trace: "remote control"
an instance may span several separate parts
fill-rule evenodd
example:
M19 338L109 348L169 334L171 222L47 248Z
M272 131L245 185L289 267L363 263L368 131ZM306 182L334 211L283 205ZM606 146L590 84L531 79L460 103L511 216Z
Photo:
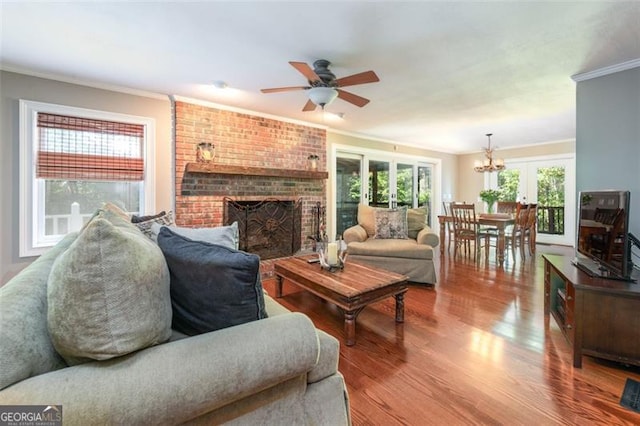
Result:
M307 261L309 264L318 263L320 262L319 258L312 258Z

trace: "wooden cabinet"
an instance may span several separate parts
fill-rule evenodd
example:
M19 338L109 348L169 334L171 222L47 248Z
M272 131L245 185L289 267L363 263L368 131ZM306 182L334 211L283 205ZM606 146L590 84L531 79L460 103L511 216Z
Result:
M550 314L555 319L573 350L573 367L581 367L583 354L611 360L627 364L640 365L640 284L596 278L591 277L574 266L571 262L572 258L565 256L544 254L545 314Z

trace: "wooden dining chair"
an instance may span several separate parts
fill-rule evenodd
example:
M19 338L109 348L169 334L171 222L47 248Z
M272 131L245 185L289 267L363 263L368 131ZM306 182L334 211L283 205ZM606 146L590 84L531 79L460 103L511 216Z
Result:
M450 207L453 218L454 230L454 259L460 249L468 258L472 253L474 261L478 261L482 248L484 248L484 242L485 235L480 233L475 211L475 204L470 204L452 203ZM473 246L473 252L471 249Z
M537 204L533 203L528 205L527 220L523 235L523 242L528 248L530 256L534 254L536 250L535 243L536 245L537 221Z
M529 218L529 205L522 204L518 203L515 215L515 222L505 235L506 248L511 248L514 260L516 256L516 249L519 249L522 260L525 260L525 252L524 248L525 242L525 232Z
M515 214L517 210L520 203L516 201L498 201L496 210L498 214L499 213Z
M506 244L505 251L511 244L512 250L520 246L520 241L522 226L518 226L516 225L509 225L505 230L505 240ZM517 218L520 211L523 206L519 201L498 201L496 209L497 213L510 214ZM488 233L487 238L488 243L486 247L488 251L493 246L498 251L498 229L487 229ZM514 240L516 240L516 245L512 244ZM524 222L524 217L521 217L522 221ZM514 257L515 255L515 249L514 251Z
M447 252L450 252L450 248L452 240L453 240L454 236L453 222L449 221L446 221L447 241ZM451 216L451 212L450 205L452 203L443 202L443 211L445 216Z

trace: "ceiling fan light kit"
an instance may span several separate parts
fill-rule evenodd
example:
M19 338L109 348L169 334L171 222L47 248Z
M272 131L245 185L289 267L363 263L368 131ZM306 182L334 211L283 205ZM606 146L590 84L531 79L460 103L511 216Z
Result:
M332 102L338 97L338 93L335 89L328 87L312 87L308 92L309 99L316 105L324 109L324 107Z
M330 63L328 60L320 59L313 62L314 68L311 68L307 63L291 61L289 63L307 79L309 86L296 86L262 89L261 93L271 93L300 90L307 90L309 99L303 108L303 111L314 111L317 105L324 109L325 106L330 104L337 97L359 107L364 107L370 100L341 89L343 87L369 83L378 82L379 78L374 71L368 71L355 74L346 77L338 78L328 69Z
M485 157L484 161L476 160L474 166L474 170L481 173L488 172L493 172L498 171L506 169L505 168L504 160L500 158L493 159L493 153L494 149L491 148L491 138L492 134L490 133L485 135L488 137L488 147L484 149L485 153Z

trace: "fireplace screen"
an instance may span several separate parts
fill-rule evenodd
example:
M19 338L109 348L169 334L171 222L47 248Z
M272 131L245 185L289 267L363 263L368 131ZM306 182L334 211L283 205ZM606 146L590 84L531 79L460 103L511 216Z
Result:
M224 198L224 224L228 225L237 222L239 230L239 249L248 252L256 254L263 260L289 256L300 250L301 242L302 201L283 201L271 198L260 201L235 201L229 198Z

